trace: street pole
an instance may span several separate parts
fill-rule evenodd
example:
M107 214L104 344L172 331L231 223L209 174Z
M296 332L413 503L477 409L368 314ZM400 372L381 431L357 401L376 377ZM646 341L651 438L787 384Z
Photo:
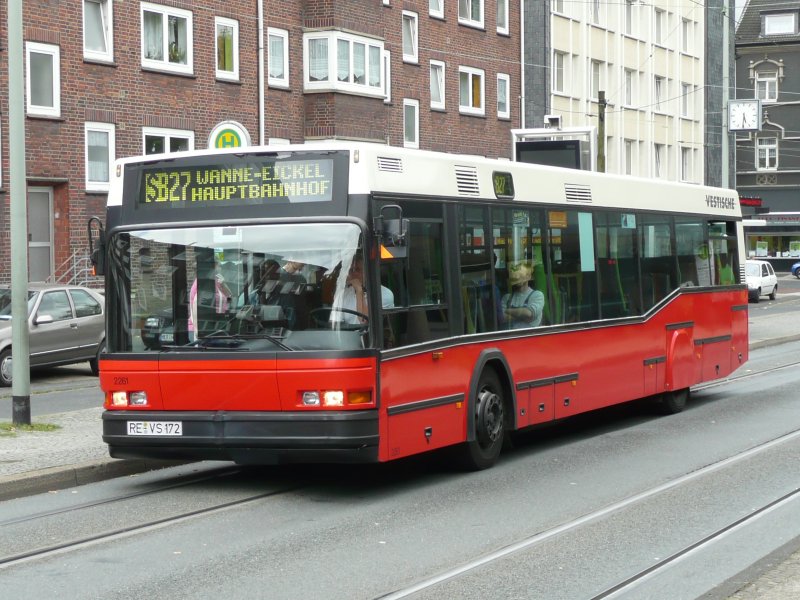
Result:
M728 106L730 97L729 88L730 84L729 77L729 50L730 21L729 0L723 0L722 12L723 40L723 66L722 89L722 125L721 148L721 187L726 188L730 187L729 174L730 167L729 158L729 139Z
M7 27L8 31L9 117L10 221L12 316L12 422L16 425L31 425L28 314L27 306L28 282L26 179L26 164L24 115L23 24L22 0L8 0Z
M598 92L598 129L597 152L597 172L605 172L605 111L606 107L605 92L603 89Z

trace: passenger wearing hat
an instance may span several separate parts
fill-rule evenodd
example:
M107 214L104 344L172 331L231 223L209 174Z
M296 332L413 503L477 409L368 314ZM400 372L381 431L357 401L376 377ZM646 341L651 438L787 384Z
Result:
M542 319L542 313L544 306L544 297L543 292L530 288L528 284L532 273L531 267L527 263L520 262L509 265L509 282L512 287L512 292L504 295L501 302L505 323L505 329L512 329L540 326Z

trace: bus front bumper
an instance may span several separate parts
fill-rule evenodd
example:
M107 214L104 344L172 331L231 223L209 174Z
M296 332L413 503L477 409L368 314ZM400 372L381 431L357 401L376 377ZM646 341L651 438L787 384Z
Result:
M103 416L103 440L109 447L110 456L117 458L200 460L227 460L242 464L313 463L317 462L360 463L378 462L378 410L327 412L320 411L268 413L258 412L204 411L147 412L143 411L104 411Z

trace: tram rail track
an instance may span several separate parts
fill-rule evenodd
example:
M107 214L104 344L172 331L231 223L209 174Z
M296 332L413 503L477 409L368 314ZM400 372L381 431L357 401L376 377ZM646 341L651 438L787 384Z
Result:
M696 470L610 504L545 530L523 538L511 544L418 581L406 587L375 597L374 600L397 600L430 590L441 584L460 578L478 569L482 569L518 553L529 550L559 536L576 531L583 527L696 480L788 443L800 440L800 429L794 430ZM627 590L675 564L702 547L710 545L735 530L744 527L779 507L800 498L800 487L753 508L747 515L731 521L698 539L693 540L668 556L647 567L627 576L600 592L589 596L589 600L598 600L617 597Z

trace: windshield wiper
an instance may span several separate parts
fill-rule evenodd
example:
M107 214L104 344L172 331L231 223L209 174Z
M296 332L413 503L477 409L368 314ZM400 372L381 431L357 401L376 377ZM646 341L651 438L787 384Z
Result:
M283 350L290 351L294 350L283 343L276 337L266 333L242 334L232 334L222 331L218 331L183 346L162 346L163 349L170 350L185 350L192 351L223 350L246 351L250 349L241 347L241 343L246 340L261 339L266 339ZM214 342L222 342L219 346Z

